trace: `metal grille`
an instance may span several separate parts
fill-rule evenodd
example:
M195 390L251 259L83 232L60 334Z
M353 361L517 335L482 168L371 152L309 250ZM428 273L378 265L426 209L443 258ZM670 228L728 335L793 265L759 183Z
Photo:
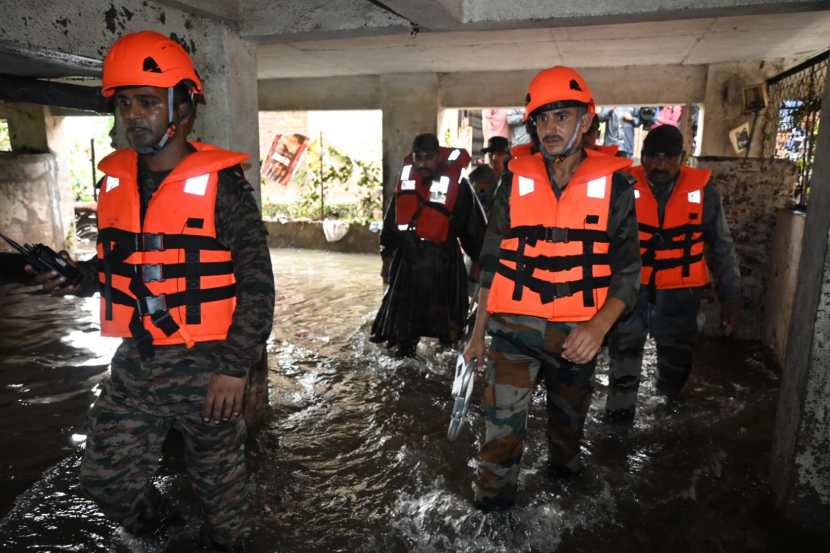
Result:
M809 195L809 184L812 171L824 85L830 59L830 50L803 63L767 80L769 98L764 136L764 152L769 157L791 160L796 166L798 173L796 185L793 191L793 202L797 208L806 208Z

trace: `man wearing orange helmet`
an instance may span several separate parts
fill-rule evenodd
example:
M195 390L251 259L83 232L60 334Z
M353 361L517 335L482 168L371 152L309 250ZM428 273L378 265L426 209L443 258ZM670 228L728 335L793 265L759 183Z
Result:
M274 284L265 230L255 199L239 164L249 156L187 140L204 88L187 52L174 40L152 31L126 35L115 42L104 60L102 94L113 99L117 121L131 147L115 151L98 165L104 173L98 205L97 258L77 264L85 277L79 285L68 286L56 275L45 275L40 281L55 294L91 295L101 289L101 334L124 338L111 363L111 374L91 412L89 432L81 472L81 485L107 515L133 534L156 533L170 514L165 501L151 481L158 469L162 444L169 430L175 427L184 437L189 475L208 519L201 538L220 550L235 550L248 534L246 469L244 455L245 423L240 416L247 372L259 359L271 330L274 302Z
M549 473L553 478L572 475L579 471L579 446L591 395L591 382L599 349L608 330L622 314L636 303L639 282L640 262L633 193L629 179L620 172L632 163L627 159L608 156L583 147L583 138L595 113L595 103L585 80L573 69L559 66L540 71L530 84L526 100L527 125L537 152L510 161L489 213L489 222L481 259L483 267L477 317L472 336L463 354L467 361L485 362L485 331L492 337L482 406L486 423L486 435L482 444L474 489L476 506L485 510L503 510L514 504L530 400L537 381L544 378L547 389Z

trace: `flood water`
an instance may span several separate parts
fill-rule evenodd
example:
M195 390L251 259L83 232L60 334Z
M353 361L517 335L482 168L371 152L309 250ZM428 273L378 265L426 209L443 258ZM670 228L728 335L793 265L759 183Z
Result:
M476 404L457 443L446 441L454 351L438 351L430 339L422 342L416 359L393 359L366 338L382 293L378 256L298 250L271 250L278 295L274 334L268 345L271 416L249 444L256 502L254 551L304 553L363 552L468 552L669 551L779 551L809 551L812 544L775 522L767 480L769 453L778 381L757 344L707 340L701 347L684 402L669 407L656 398L653 385L654 349L647 350L639 413L631 430L605 425L601 419L607 376L604 362L599 369L582 455L587 470L571 480L551 480L546 476L545 405L541 388L535 397L520 483L521 499L510 513L485 514L472 508L470 482L483 422ZM0 545L1 551L189 551L200 521L186 479L169 467L157 479L158 486L174 495L189 524L152 541L137 541L121 532L78 493L77 468L82 451L84 417L116 344L97 336L96 301L30 295L31 288L2 284L4 317L0 323L0 441L3 476Z

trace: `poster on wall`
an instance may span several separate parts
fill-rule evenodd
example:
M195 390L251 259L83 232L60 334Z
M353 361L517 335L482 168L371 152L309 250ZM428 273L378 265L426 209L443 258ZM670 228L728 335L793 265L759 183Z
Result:
M751 138L750 135L750 126L748 122L745 122L740 125L732 129L729 133L730 142L734 151L739 155L745 154L750 145Z
M277 133L262 166L262 174L268 181L286 186L290 183L294 171L308 145L308 138L301 134L285 134Z

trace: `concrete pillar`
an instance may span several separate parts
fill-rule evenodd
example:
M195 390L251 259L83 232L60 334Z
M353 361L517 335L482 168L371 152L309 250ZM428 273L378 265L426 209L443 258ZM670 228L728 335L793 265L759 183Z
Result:
M201 107L192 136L198 138L205 137L208 141L229 149L249 153L252 157L243 165L246 177L257 193L258 203L260 194L260 160L258 126L258 102L256 50L253 43L240 39L239 35L222 25L216 30L217 34L207 46L210 50L208 66L209 75L206 79L206 105Z
M437 133L437 122L439 106L438 93L438 76L433 73L413 73L409 74L388 74L380 76L380 97L383 114L383 162L384 206L394 191L402 160L409 151L413 140L418 133Z
M10 142L13 150L19 152L44 153L49 152L47 124L47 108L40 105L21 103L0 103L0 116L8 120Z
M74 242L74 217L71 191L62 176L67 175L67 167L55 156L50 153L57 150L63 137L59 118L52 117L48 107L24 103L0 103L0 117L7 118L11 145L14 155L3 157L4 174L0 176L4 186L2 194L4 206L0 211L0 221L4 222L3 231L9 234L19 242L43 243L57 250L72 249Z
M830 445L830 338L830 257L827 250L830 237L830 146L830 73L826 78L809 202L803 237L798 281L789 332L786 363L782 377L772 456L772 482L778 505L786 516L807 526L827 530L830 525Z

